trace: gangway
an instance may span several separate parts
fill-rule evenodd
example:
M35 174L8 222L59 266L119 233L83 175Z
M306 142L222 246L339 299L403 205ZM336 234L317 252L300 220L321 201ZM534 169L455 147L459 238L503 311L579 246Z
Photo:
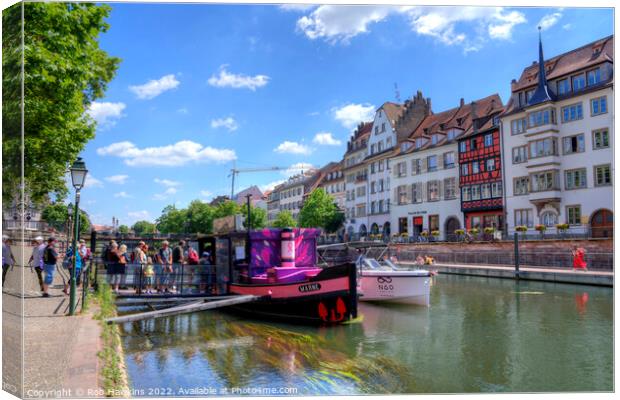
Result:
M247 295L241 295L225 299L207 302L204 299L173 307L152 311L121 316L106 319L105 322L109 324L114 323L121 323L137 321L146 319L159 318L174 315L219 308L224 307L252 302L262 299L262 296Z

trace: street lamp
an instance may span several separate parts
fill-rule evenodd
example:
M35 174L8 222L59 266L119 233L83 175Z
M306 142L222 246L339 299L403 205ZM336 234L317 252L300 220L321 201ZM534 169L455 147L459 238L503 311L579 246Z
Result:
M70 168L72 184L76 191L74 214L74 226L72 250L73 254L71 277L70 298L70 315L74 315L76 307L76 262L77 244L79 232L79 209L80 191L84 186L88 171L84 162L80 156L77 159Z

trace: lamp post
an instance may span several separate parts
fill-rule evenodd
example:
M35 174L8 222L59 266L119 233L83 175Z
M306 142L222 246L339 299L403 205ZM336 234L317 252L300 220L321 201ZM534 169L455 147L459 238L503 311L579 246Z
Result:
M88 170L82 158L78 157L71 167L70 169L72 181L72 184L76 191L74 214L74 227L72 249L73 256L71 276L70 297L70 315L74 315L76 307L76 262L77 244L79 228L79 212L80 190L83 188Z

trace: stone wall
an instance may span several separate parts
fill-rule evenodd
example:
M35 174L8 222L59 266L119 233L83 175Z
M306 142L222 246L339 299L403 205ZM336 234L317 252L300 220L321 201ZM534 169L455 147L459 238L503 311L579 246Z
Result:
M459 264L501 265L514 265L514 242L510 241L494 242L452 243L445 242L404 244L390 244L390 254L404 261L414 261L418 255L429 255L435 258L436 262ZM572 268L572 259L571 250L576 246L584 248L586 252L586 260L589 269L613 270L613 239L566 239L564 240L526 240L519 242L519 251L520 265L553 267Z

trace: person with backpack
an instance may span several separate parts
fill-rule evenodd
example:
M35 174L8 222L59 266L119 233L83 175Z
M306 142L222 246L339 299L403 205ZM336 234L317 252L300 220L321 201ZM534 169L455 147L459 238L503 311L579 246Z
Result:
M49 286L52 284L56 268L56 264L58 260L58 253L55 248L57 240L54 237L50 237L44 251L43 256L43 268L45 275L43 286L43 292L42 297L49 297L49 292L48 294Z

